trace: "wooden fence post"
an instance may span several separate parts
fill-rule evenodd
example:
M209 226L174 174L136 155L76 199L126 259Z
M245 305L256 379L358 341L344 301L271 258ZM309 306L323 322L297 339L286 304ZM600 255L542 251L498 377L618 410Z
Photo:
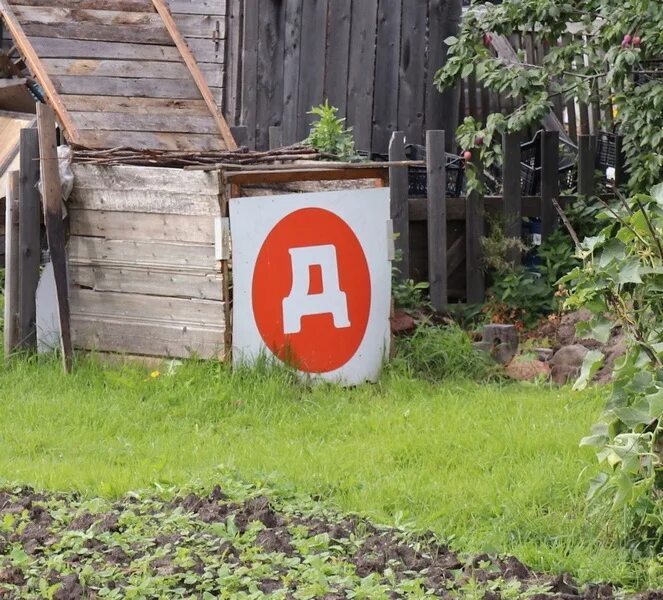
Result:
M485 234L485 201L482 193L471 191L466 196L466 260L467 304L479 304L484 301L485 293L485 280L483 260L482 238ZM475 157L473 161L473 166L481 183L483 183L483 166L479 158Z
M427 201L428 223L428 264L431 304L436 311L441 311L445 309L448 303L447 244L446 178L445 131L427 131L426 141L427 155Z
M578 176L577 191L579 196L591 197L594 193L595 152L596 148L595 136L583 134L579 136L578 145Z
M45 222L51 260L53 267L55 279L61 337L61 344L63 367L66 373L71 372L73 356L70 322L69 294L66 264L65 227L62 218L62 190L58 165L55 113L47 104L37 104L40 157L41 189L44 206Z
M560 191L559 168L559 133L555 131L544 131L542 136L541 145L541 228L543 240L547 237L556 229L558 221L558 216L552 200L558 199Z
M6 200L5 225L5 275L4 318L4 358L8 360L18 344L19 270L19 238L18 233L19 211L19 171L13 171L8 174Z
M391 217L393 224L394 232L397 236L395 243L396 250L401 253L401 262L399 266L399 279L404 280L409 279L410 264L409 233L409 202L408 171L407 167L389 167ZM406 160L405 151L405 132L397 131L392 134L389 149L389 161L402 161Z
M283 147L283 141L282 128L278 126L269 126L269 149L272 150Z
M504 135L503 142L503 214L505 237L521 240L522 234L522 205L521 182L521 158L520 135L512 133ZM518 248L511 248L506 255L506 259L515 266L521 262L521 254Z
M23 349L37 350L36 325L36 294L40 271L41 239L41 220L40 197L37 185L39 178L39 141L37 128L26 128L21 131L20 140L19 239L19 326L19 344Z

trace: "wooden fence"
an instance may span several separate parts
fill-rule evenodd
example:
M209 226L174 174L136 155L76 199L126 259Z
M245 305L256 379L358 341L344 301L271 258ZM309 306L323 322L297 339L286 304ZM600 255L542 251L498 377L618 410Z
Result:
M267 148L269 127L281 126L285 145L307 137L311 121L309 109L327 99L353 127L358 150L387 153L391 133L401 129L414 143L423 143L425 129L455 130L458 118L458 90L439 94L432 82L435 73L445 63L446 49L443 40L456 33L461 16L461 0L228 0L226 97L225 112L230 124L248 126L248 145L262 149ZM452 139L447 139L449 150L453 145Z
M445 135L443 131L427 131L427 197L410 198L407 167L390 167L392 218L397 236L396 245L403 258L399 268L403 278L429 282L432 303L436 309L443 310L450 301L483 302L485 294L485 268L482 243L489 218L504 225L507 237L522 238L523 218L540 219L541 237L545 240L559 225L559 216L554 204L560 197L559 148L559 131L541 132L540 139L539 193L534 196L523 196L520 134L506 135L503 142L502 196L486 196L473 192L467 197L447 197ZM577 194L590 197L595 193L596 136L580 134L579 138L577 168ZM404 160L405 135L397 131L391 138L389 161ZM479 174L483 172L482 165L475 161L474 167ZM517 253L509 259L515 263L521 260Z

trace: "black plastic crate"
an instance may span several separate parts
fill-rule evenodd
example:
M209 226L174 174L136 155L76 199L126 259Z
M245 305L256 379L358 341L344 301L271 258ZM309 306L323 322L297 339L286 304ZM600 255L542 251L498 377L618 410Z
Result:
M600 132L597 137L597 141L595 163L596 168L604 172L609 168L617 168L617 136L615 133L607 132Z
M654 60L642 61L633 72L634 83L639 86L646 84L652 81L659 81L663 80L663 59L658 59Z
M446 152L446 193L447 197L459 197L462 195L464 183L464 160L460 157ZM409 196L414 198L421 197L427 197L428 190L427 177L427 167L408 167L408 180ZM424 146L412 144L406 145L406 156L408 160L415 160L417 161L426 160L426 150Z

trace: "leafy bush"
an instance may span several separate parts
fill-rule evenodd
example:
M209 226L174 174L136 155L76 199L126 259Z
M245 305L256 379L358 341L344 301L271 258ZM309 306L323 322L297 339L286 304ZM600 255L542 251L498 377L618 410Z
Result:
M504 0L499 4L475 2L464 16L459 36L446 39L449 50L447 63L437 74L436 82L440 88L447 88L473 74L483 87L522 101L519 107L507 114L490 114L483 124L469 117L460 128L458 138L463 148L478 153L487 167L501 164L501 134L521 131L531 126L539 127L542 118L550 112L555 101L578 100L595 106L614 106L615 125L624 136L624 147L631 188L641 193L660 180L663 163L663 87L656 77L647 82L639 81L634 72L647 70L647 62L663 57L663 3L658 0L580 0L573 2L530 0ZM493 35L518 36L536 30L536 40L549 49L540 66L504 60L493 53L490 42ZM568 35L568 24L573 24L578 33L572 39ZM476 185L471 169L469 185ZM564 44L557 43L563 37Z
M404 370L409 376L420 377L434 381L453 378L469 379L482 381L488 379L496 373L496 368L489 356L474 349L471 340L467 334L457 326L436 326L426 323L420 325L410 337L398 338L396 357L393 363L395 368Z
M526 327L532 327L543 317L559 310L561 302L557 283L561 277L577 266L578 262L574 256L574 246L569 236L562 230L557 230L545 239L537 253L541 263L535 270L529 270L521 266L515 267L505 259L506 252L511 249L522 251L526 248L519 239L506 238L501 227L494 226L489 236L482 241L488 259L486 264L491 268L493 282L488 291L488 301L484 310L495 321L506 321L519 323Z
M624 329L629 351L617 366L613 390L602 421L582 444L598 447L598 457L603 469L592 485L591 496L594 501L621 512L621 521L634 548L654 555L663 551L663 183L653 189L650 195L638 194L628 201L623 199L622 207L606 214L607 224L597 236L585 239L581 247L583 263L562 280L572 288L566 304L568 308L588 307L594 315L592 321L580 325L581 335L605 342L610 335L614 320ZM602 354L596 351L589 354L576 387L583 388L602 363Z
M311 146L324 154L331 155L341 160L349 161L357 157L355 145L351 128L345 128L345 119L338 117L338 108L331 106L327 99L325 103L313 108L309 113L319 118L312 126L309 136L304 143Z

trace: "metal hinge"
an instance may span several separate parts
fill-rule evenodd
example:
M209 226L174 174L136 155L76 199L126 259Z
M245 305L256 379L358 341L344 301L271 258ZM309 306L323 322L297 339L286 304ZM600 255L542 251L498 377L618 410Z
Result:
M215 45L215 52L218 52L220 49L221 38L221 34L220 21L217 19L215 27L212 34L212 39Z

